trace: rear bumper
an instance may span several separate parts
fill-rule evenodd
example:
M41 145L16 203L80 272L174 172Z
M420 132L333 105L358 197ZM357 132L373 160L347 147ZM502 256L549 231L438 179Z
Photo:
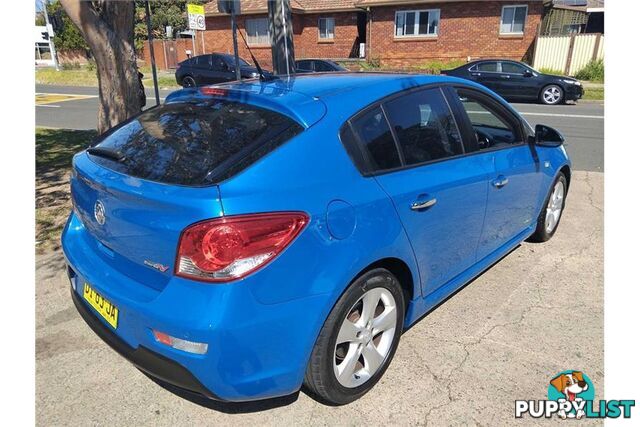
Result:
M149 375L157 379L193 393L201 395L210 399L221 400L201 383L187 368L172 360L143 346L136 348L131 347L122 340L97 318L81 300L79 296L72 288L71 293L74 304L82 318L99 337L124 358Z
M74 302L83 318L96 333L124 357L151 376L178 387L217 400L238 402L284 396L296 392L301 386L310 352L331 304L331 294L321 294L273 304L264 304L257 301L251 290L253 280L259 280L259 274L235 283L216 285L200 283L173 276L168 270L168 281L162 290L154 289L129 277L130 273L111 266L106 255L102 254L76 216L72 214L63 232L62 246L70 274ZM119 309L118 328L113 328L96 313L82 298L83 283L88 284ZM178 338L208 344L207 354L194 354L173 348L155 341L153 329ZM269 280L276 288L287 282L287 277L281 277L279 282Z

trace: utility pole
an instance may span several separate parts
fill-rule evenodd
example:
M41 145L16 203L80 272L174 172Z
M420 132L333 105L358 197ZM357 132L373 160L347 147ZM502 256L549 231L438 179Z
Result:
M235 64L235 68L236 80L239 81L241 80L241 75L239 61L239 57L237 39L237 32L236 11L236 7L232 3L231 8L232 35L233 43L234 54ZM238 6L239 8L239 1Z
M51 53L54 64L56 71L59 71L59 66L56 53L55 46L53 39L53 35L54 36L51 24L50 25L47 9L47 0L42 0L41 4L43 5L43 8L48 37L49 39L49 44L51 49Z
M295 62L290 0L273 0L268 2L268 13L271 38L272 58L274 73L280 75L285 75L289 76L295 74Z
M158 87L157 74L155 60L153 41L153 37L151 27L150 13L151 15L149 0L145 1L145 7L146 21L148 36L149 49L151 60L151 64L154 86L156 105L160 104L159 90Z

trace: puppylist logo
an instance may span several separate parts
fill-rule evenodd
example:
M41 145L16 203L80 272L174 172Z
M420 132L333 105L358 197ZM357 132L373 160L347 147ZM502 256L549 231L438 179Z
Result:
M608 400L594 401L595 391L592 383L588 376L580 371L567 370L560 373L551 379L548 386L548 400L515 400L515 418L521 418L526 414L534 418L547 418L558 417L562 419L571 419L594 418L600 419L607 418L631 418L631 408L635 406L635 400Z

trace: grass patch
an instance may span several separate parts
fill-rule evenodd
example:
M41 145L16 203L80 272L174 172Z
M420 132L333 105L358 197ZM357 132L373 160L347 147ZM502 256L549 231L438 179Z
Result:
M77 66L73 65L67 66L57 72L54 68L41 68L36 70L36 84L43 84L69 86L90 86L97 87L98 83L97 73L95 67L90 64L86 66ZM158 70L158 84L160 88L179 88L175 80L174 72ZM151 69L145 66L139 69L144 74L143 85L148 88L153 88L153 81Z
M543 74L556 75L562 76L565 73L561 70L553 69L551 68L543 67L538 70L538 71Z
M71 166L71 158L77 152L87 147L93 138L97 135L96 131L89 131L41 128L36 128L36 249L37 253L58 249L60 245L60 235L71 209L69 189L69 178Z
M36 70L36 83L41 84L57 85L76 86L97 86L98 84L97 74L95 70L90 70L85 67L84 68L74 69L62 69L56 72L55 68L40 68Z
M604 88L594 88L586 87L584 91L583 98L581 99L590 100L604 100Z

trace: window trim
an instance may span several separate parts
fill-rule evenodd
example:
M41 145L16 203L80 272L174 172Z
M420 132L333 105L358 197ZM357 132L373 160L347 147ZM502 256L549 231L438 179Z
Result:
M449 86L449 95L455 105L459 115L455 115L458 120L458 116L463 123L458 125L463 127L467 136L473 135L474 138L468 142L473 150L467 153L465 149L465 155L473 155L510 149L523 146L528 144L528 134L522 118L515 114L507 107L497 100L477 89L470 86L455 84ZM503 118L515 126L518 135L516 135L518 141L508 146L498 147L480 150L477 146L477 140L475 139L475 132L467 113L458 97L457 90L462 90L470 93L488 104L487 108L491 110L498 110L498 115L507 116Z
M326 17L319 17L318 20L318 40L321 41L331 41L335 40L335 17L332 17L328 16ZM331 37L323 36L320 30L321 26L320 27L320 22L321 20L325 20L325 21L329 22L329 20L333 22L333 26L332 30ZM325 23L325 29L328 29L328 25L327 27Z
M347 119L338 129L338 137L355 166L363 177L373 177L443 162L459 159L468 156L473 156L485 153L516 148L528 145L531 132L528 132L523 118L515 114L499 100L495 100L489 95L474 87L456 83L430 83L396 92L378 100L362 108ZM380 107L386 116L383 104L401 96L407 95L413 92L436 88L441 90L450 111L460 134L463 151L461 154L420 163L408 165L404 164L395 168L380 170L374 170L370 156L359 136L353 127L352 122L376 107ZM481 150L477 149L470 151L477 142L470 139L469 128L473 129L461 102L457 98L456 89L467 90L481 97L505 112L509 119L514 121L517 125L517 129L522 140L509 146ZM351 146L341 138L342 131L348 127L356 146ZM398 141L394 130L387 122L394 140ZM352 153L357 149L359 161ZM401 150L398 154L402 163ZM400 150L397 144L395 149Z
M248 32L248 22L253 21L251 22L260 21L265 21L267 24L267 38L270 38L270 28L268 18L264 17L259 17L255 18L246 18L244 22L244 30L246 37L248 46L257 46L257 47L270 45L270 42L265 43L252 41L252 37Z
M423 9L401 10L396 10L394 17L394 31L393 36L397 39L427 38L438 38L440 31L441 9L437 8L431 9ZM414 12L418 17L421 12L427 12L430 14L437 11L438 13L438 20L436 28L434 34L428 33L429 29L429 23L427 23L427 34L418 34L420 24L418 20L414 20L414 30L416 30L416 33L407 35L407 34L398 35L397 30L398 14L404 14ZM403 23L403 32L405 26Z
M504 5L502 8L500 20L499 25L499 35L514 36L522 36L525 32L528 15L528 4L512 4L510 5ZM508 32L503 32L502 29L505 10L511 8L516 10L521 7L525 7L525 15L523 23L523 30L520 32L516 32L512 31ZM515 19L515 10L514 12L513 18L511 22L511 28L512 30L514 25Z

